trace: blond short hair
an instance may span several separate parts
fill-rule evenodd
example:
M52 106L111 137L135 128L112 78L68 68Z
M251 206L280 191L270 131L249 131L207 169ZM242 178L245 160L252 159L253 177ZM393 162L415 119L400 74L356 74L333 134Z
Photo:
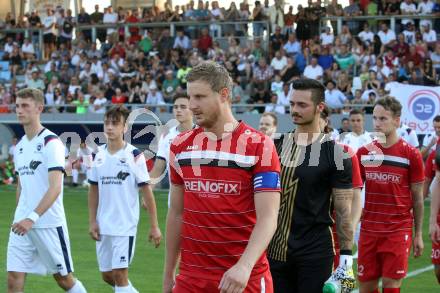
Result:
M22 89L17 92L17 98L30 99L34 100L36 103L44 105L45 101L43 92L41 90L34 88L24 88L26 89Z
M212 61L205 61L200 63L191 70L188 74L186 78L187 82L193 82L201 80L209 84L213 92L219 92L224 88L228 88L231 98L233 83L229 73L224 66Z

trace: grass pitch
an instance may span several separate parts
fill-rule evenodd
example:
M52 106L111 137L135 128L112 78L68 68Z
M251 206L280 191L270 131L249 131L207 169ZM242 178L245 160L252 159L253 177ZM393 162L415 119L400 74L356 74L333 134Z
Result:
M64 201L71 243L75 274L84 284L89 293L110 293L114 291L101 280L96 259L95 244L88 234L88 223L87 190L83 188L71 188L65 187ZM130 268L130 279L136 288L143 293L152 293L161 292L161 287L164 257L164 241L157 250L147 241L149 226L147 213L142 209L136 244L136 250L133 262ZM6 292L6 251L10 226L15 208L15 191L13 187L3 186L0 189L0 266L3 270L3 274L0 278L0 292ZM411 277L404 281L401 292L407 293L440 293L440 287L437 283L432 270ZM63 292L56 284L51 276L44 277L28 275L26 283L25 291L33 293ZM424 268L430 265L431 244L428 235L429 204L428 201L425 205L424 237L425 243L425 250L423 255L420 259L409 258L409 272ZM164 237L165 232L164 228L167 209L167 192L155 192L160 226Z

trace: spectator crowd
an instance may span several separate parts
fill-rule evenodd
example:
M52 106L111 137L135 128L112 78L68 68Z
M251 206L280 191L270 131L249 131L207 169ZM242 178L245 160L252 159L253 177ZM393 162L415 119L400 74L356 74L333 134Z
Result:
M256 2L251 8L247 2L232 2L229 7L221 7L218 1L191 1L186 5L172 7L166 5L164 11L156 7L131 10L109 6L103 10L97 5L91 15L82 8L75 17L71 10L58 7L53 11L48 9L46 15L40 17L35 10L14 20L9 12L4 20L0 20L0 62L7 67L10 74L0 81L0 112L8 112L14 103L15 93L21 87L34 87L44 90L48 112L93 113L104 113L107 105L124 103L161 112L168 111L173 95L180 91L185 91L187 73L200 61L209 59L224 64L234 81L232 100L235 112L266 112L285 113L289 104L290 82L302 76L322 81L327 88L325 99L334 112L349 113L353 107L364 108L367 113L372 109L368 107L378 98L385 95L389 84L395 82L432 86L439 85L440 67L440 44L437 38L440 32L440 1L350 0L348 6L343 7L334 0L325 6L319 1L309 1L307 7L298 6L295 14L292 6L286 7L279 0ZM374 18L363 20L351 18L362 15L370 16L381 15L410 15L414 17L397 19L393 30L389 21L379 21ZM29 34L7 30L14 28L38 28L42 31L44 48L38 48L39 30L34 30ZM324 16L341 16L345 19L341 31L337 33L337 22L333 19L327 22L321 21ZM176 33L172 36L169 27L150 24L175 21ZM97 24L111 25L96 28L96 42L93 36L91 26ZM146 28L143 23L150 23Z

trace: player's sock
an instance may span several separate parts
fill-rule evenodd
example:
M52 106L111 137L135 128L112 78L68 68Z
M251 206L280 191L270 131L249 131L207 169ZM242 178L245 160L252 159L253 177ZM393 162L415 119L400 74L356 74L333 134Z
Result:
M79 171L77 169L73 169L72 172L72 179L74 184L77 184L78 183Z
M71 293L87 293L86 289L85 288L80 280L76 279L73 287L66 292Z
M130 285L122 287L120 286L115 286L115 293L132 293L132 290Z
M400 293L400 288L383 288L383 293Z

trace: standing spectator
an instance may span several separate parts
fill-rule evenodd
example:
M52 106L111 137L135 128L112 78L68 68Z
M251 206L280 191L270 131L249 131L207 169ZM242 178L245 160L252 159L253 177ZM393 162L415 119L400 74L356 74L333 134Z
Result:
M405 42L409 45L414 45L416 44L416 40L415 25L412 23L408 23L405 28L403 32L403 34L405 37Z
M240 12L237 8L235 2L231 2L229 9L226 10L224 16L225 21L231 22L236 21L238 21L240 18ZM227 24L222 27L224 27L224 31L226 35L234 35L235 33L235 28L233 24Z
M291 4L288 9L288 11L284 16L284 29L283 34L289 34L293 32L294 32L294 25L296 17L295 16L293 13L293 7Z
M264 24L260 21L264 21L265 20L265 16L263 10L263 8L260 1L255 1L255 6L252 13L253 27L253 35L258 37L262 35L264 30ZM255 22L259 22L261 23L257 23Z
M85 11L84 7L80 7L80 12L77 17L77 22L79 26L84 25L90 25L91 23L90 15ZM87 42L91 42L91 29L85 29L81 31L84 37Z
M428 86L436 86L437 84L437 79L436 72L433 66L432 61L431 59L425 59L423 65L422 69L423 79L423 85Z
M75 21L72 15L72 11L69 9L67 9L65 18L62 18L60 32L60 36L59 43L62 44L66 44L67 49L71 49L71 45L73 34L73 29L75 25Z
M416 6L413 2L412 4L412 0L405 0L400 4L400 8L401 14L406 15L412 15L416 14L417 10ZM403 26L407 25L407 23L414 23L413 19L402 19L401 22Z
M344 11L341 4L339 4L337 0L332 0L330 4L327 5L327 15L330 16L343 16L344 12ZM337 28L337 22L335 21L331 21L331 24L333 32L335 32Z
M349 0L349 5L344 8L344 16L349 17L354 17L362 15L362 12L358 4L353 0ZM359 22L356 20L350 20L352 21L347 21L347 25L351 32L352 32L356 35L359 31Z
M170 58L170 54L171 50L173 47L174 43L174 39L170 35L170 31L168 28L164 28L162 31L160 36L157 42L157 48L161 57L162 55L164 59L167 60Z
M162 91L165 102L170 103L172 102L172 99L177 90L179 86L179 82L177 78L174 77L173 72L172 70L168 70L165 75L165 79L162 85Z
M118 23L118 14L113 11L113 7L111 6L109 6L103 16L103 22L104 24L108 24L114 26ZM117 31L113 28L111 27L107 29L107 36L110 36L111 41L115 41L113 36L116 32Z
M341 33L339 34L339 38L342 44L350 45L352 42L352 35L348 26L343 24Z
M275 31L276 27L284 27L285 24L284 21L283 1L279 0L275 0L275 2L269 9L268 14L271 26L271 31Z
M130 26L128 30L129 30L130 37L129 38L129 42L132 44L134 44L140 41L141 37L139 31L139 27L135 26ZM139 22L139 18L137 10L133 11L129 9L128 11L127 9L127 14L125 19L125 23L132 24L134 24Z
M103 13L99 11L99 6L97 3L94 8L95 10L90 16L91 24L94 25L98 25L103 23L103 19L104 15ZM105 42L106 38L106 30L104 29L97 29L96 31L96 35L99 40L101 43Z
M219 6L218 1L213 1L212 4L211 2L212 8L210 12L211 21L214 22L219 22L224 20L224 16L222 10ZM210 31L212 36L217 37L221 37L220 33L221 25L217 24L211 24L210 27Z
M47 15L43 20L43 25L44 31L43 29L44 49L44 54L43 58L46 60L50 58L49 57L55 49L56 35L56 18L53 13L52 9L47 9Z
M306 11L301 5L298 5L298 12L296 16L296 21L297 25L295 33L298 38L301 42L304 42L310 39L310 25L309 20L307 16Z

